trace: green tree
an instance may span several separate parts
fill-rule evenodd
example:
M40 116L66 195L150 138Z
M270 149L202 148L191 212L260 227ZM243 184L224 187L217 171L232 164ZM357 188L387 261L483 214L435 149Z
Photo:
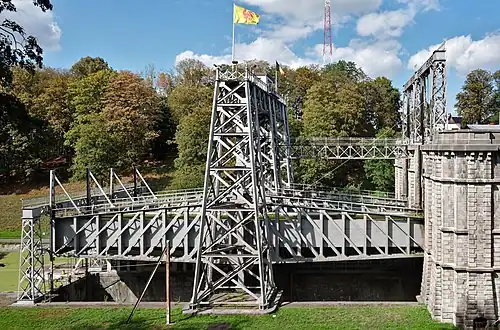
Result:
M104 97L109 84L111 80L117 73L109 69L102 70L72 82L69 86L70 103L74 111L74 119L71 128L65 135L65 144L74 149L75 155L72 168L74 178L84 178L86 167L92 165L93 168L102 168L102 171L112 165L111 160L117 158L109 157L104 158L99 155L107 152L106 150L109 146L108 140L112 141L108 130L103 128L105 118L102 115L102 110L105 106L104 101ZM102 146L102 151L88 152L94 146ZM111 150L109 155L114 155L115 150ZM102 160L110 159L109 163Z
M174 120L178 123L182 120L182 118L195 112L201 109L211 109L212 105L213 91L213 87L187 84L180 84L174 88L170 95L169 94L168 103Z
M43 57L42 56L43 52L42 48L38 45L36 38L32 36L27 36L22 26L12 20L4 19L0 24L0 85L10 85L12 77L12 67L18 65L32 72L38 67L42 66ZM12 0L3 0L0 4L0 14L4 12L13 12L17 11L16 7ZM44 13L48 10L52 10L53 6L49 0L33 0L33 4L39 7Z
M312 137L332 137L365 136L367 132L366 113L364 105L364 98L359 86L354 83L344 83L339 84L334 80L323 80L309 89L304 106L304 135Z
M173 119L177 126L175 137L179 157L175 160L176 173L173 184L177 188L199 187L203 185L203 177L209 133L213 93L213 81L214 73L201 62L194 60L186 60L178 63L176 67L176 75L167 79L166 89L172 89L168 96L168 105Z
M20 180L25 181L29 180L40 165L41 161L40 156L40 146L44 144L43 133L44 132L43 123L29 116L23 104L14 95L3 94L3 102L0 102L0 182L4 183L14 180Z
M99 179L105 178L110 168L123 169L127 164L123 162L121 152L126 145L120 139L119 135L114 132L106 122L104 115L101 113L95 113L87 116L85 124L78 125L78 138L74 141L73 145L75 152L75 157L73 157L72 174L73 179L77 180L81 180L85 179L86 169L91 168L92 172Z
M211 113L210 109L205 108L183 117L178 126L176 136L176 142L178 146L178 157L175 161L176 173L173 183L173 186L178 189L183 189L199 187L203 187L207 148L209 136Z
M34 103L32 106L32 113L48 122L61 137L68 131L73 121L73 113L70 101L70 96L68 92L71 81L71 76L66 72L52 70L51 74L47 78L42 80L43 82L39 94L34 97Z
M208 85L213 83L214 77L213 71L212 71L205 65L201 61L193 59L185 59L177 63L175 67L176 74L175 78L176 78L175 84L178 85L182 84L199 85Z
M70 72L74 75L78 77L85 77L98 72L102 70L106 70L110 69L109 65L103 58L99 57L94 57L87 56L82 58L71 67Z
M168 99L160 94L159 101L159 109L160 117L155 126L153 131L158 132L158 136L152 142L152 151L153 155L156 160L165 160L168 158L175 158L176 152L175 137L177 126L172 116L168 103Z
M83 119L77 119L77 124L70 137L74 141L75 151L73 170L74 177L78 179L84 176L86 167L90 167L97 176L101 177L105 176L109 167L120 169L129 168L140 163L151 153L152 142L159 134L154 130L160 118L159 99L153 88L137 74L126 71L115 74L102 70L87 77L83 87L96 85L101 92L99 98L92 94L90 98L85 87L79 99L91 103L87 105L80 103L77 107L77 115ZM96 107L97 103L101 107Z
M86 116L102 112L101 111L104 106L103 99L105 93L108 87L109 82L117 73L109 69L105 70L101 70L85 77L74 81L69 85L69 94L71 107L73 107L75 112L74 127L86 123ZM74 132L70 132L68 136L68 144L72 143L71 138L74 134Z
M495 71L492 76L494 83L495 87L494 88L492 104L491 106L492 110L492 118L490 118L491 123L492 122L499 123L500 117L500 70Z
M356 68L355 63L342 61L328 66L321 71L319 81L314 83L307 91L304 103L303 114L303 137L360 137L373 136L374 130L373 124L369 117L369 110L365 93L365 76L361 69ZM360 186L363 178L362 163L357 161L346 162L322 160L306 160L298 163L297 172L297 178L300 182L312 184Z
M464 121L470 124L484 123L485 120L493 115L494 111L494 86L492 74L486 70L478 69L469 73L463 86L461 91L457 95L457 102L455 106L459 115L462 116Z
M374 80L365 81L361 83L362 89L364 91L365 99L365 105L367 112L367 119L373 127L376 133L377 132L384 128L391 128L397 130L399 130L401 126L401 120L399 111L401 107L401 97L399 90L392 86L392 82L388 79L384 77L379 77Z
M119 134L128 147L122 151L127 162L131 165L138 162L149 154L151 150L151 143L160 133L154 130L155 126L160 119L159 98L154 89L144 80L138 75L124 70L112 78L106 91L104 97L104 106L103 113L107 122L116 133Z
M373 160L366 160L364 163L364 170L372 188L376 190L390 192L394 191L395 179L395 175L394 160L380 159ZM388 128L382 128L377 135L377 138L383 139L386 138L393 138L397 135L394 129Z
M335 77L341 76L346 79L352 82L359 82L365 80L367 77L361 68L358 68L355 63L350 61L348 62L341 60L340 61L327 65L321 70L321 74L322 78L331 79L335 79Z

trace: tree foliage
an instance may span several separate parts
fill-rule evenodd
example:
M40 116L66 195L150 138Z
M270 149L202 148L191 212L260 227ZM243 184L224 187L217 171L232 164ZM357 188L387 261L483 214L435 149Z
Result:
M371 188L381 191L385 191L389 192L394 191L395 175L394 160L378 159L373 160L366 160L364 163L364 168L367 178L371 184ZM386 138L392 138L396 137L396 133L394 129L388 127L383 129L377 134L377 138L385 139Z
M203 185L203 181L211 115L213 92L213 86L209 83L213 78L213 72L200 62L196 61L182 61L177 66L177 75L171 78L177 83L169 95L168 100L169 107L174 121L178 123L175 138L179 155L175 161L176 175L173 184L175 188L185 188L198 187Z
M17 66L30 74L24 74L23 80L29 81L36 69L42 66L43 52L35 37L26 34L22 26L10 19L4 18L0 23L0 181L19 180L23 181L30 179L39 166L41 161L40 157L47 149L46 128L43 122L31 117L26 105L17 97L12 88L13 71ZM12 0L2 0L0 4L0 14L18 11ZM49 0L32 0L33 4L43 11L52 10L52 5ZM31 91L29 87L24 89L24 97L27 98Z
M130 72L113 73L108 70L101 70L81 80L77 85L74 98L77 116L76 126L67 134L75 149L75 155L73 167L74 177L79 178L83 177L87 167L91 167L97 176L104 176L109 167L120 169L128 168L137 164L146 157L151 149L152 141L160 134L154 130L160 118L159 99L155 92L147 82L137 75ZM92 90L101 92L97 94L88 92Z
M178 188L200 187L203 183L213 98L214 70L195 60L178 61L173 71L157 72L152 64L138 74L126 71L117 72L101 57L83 57L68 70L44 68L33 73L17 67L12 70L13 83L5 90L18 98L25 115L22 120L11 114L4 116L5 129L2 134L11 134L13 138L8 146L2 144L3 158L3 172L8 171L10 176L28 169L34 169L46 158L42 155L64 141L71 164L70 172L75 179L83 178L88 166L99 177L104 177L110 168L127 169L148 159L165 159L167 155L176 155L173 187ZM341 61L322 68L311 66L294 69L282 67L284 74L279 73L279 89L289 103L290 125L293 137L359 137L391 134L399 129L399 92L387 78L370 79L352 62ZM389 189L393 184L392 165L385 162L344 162L313 159L294 163L294 171L298 182L336 185L367 186L378 189ZM241 67L247 66L256 73L274 76L275 67L266 62L255 60L237 64ZM20 156L29 153L33 156L24 162L10 154L15 146L20 150ZM293 106L303 110L302 120L293 120ZM40 134L30 134L34 130Z
M316 72L309 69L301 69L302 73L309 77L303 87L298 93L304 93L302 135L306 137L342 138L347 137L366 137L373 136L387 128L398 130L400 125L399 110L400 106L399 91L393 87L389 79L381 77L371 80L352 62L340 61L329 65ZM298 162L296 177L299 182L312 184L361 186L365 185L363 163L358 161L345 162L322 160L307 160Z
M187 115L181 120L177 130L176 141L179 152L178 157L175 161L175 165L177 169L176 175L173 183L175 188L184 189L203 186L203 182L207 149L210 125L211 112L209 108L205 108Z
M196 112L201 109L210 109L212 105L213 89L207 86L198 86L181 84L173 90L169 98L169 106L170 106L173 118L176 122L180 122L182 118Z
M43 52L42 48L38 45L36 38L25 33L24 28L14 21L8 19L4 19L0 24L0 85L10 85L12 78L12 67L19 66L27 69L32 72L38 67L42 66L43 57L42 56ZM12 0L4 0L0 2L0 14L4 12L17 12L16 7ZM33 0L33 4L39 7L44 12L53 8L50 0ZM9 102L6 98L5 102Z
M74 114L72 126L66 133L65 137L67 145L75 148L76 143L82 133L81 131L85 125L95 119L94 115L99 114L104 106L104 95L111 79L116 73L111 70L102 70L90 75L74 81L70 85L68 91L71 107L74 108Z
M214 75L212 70L211 70L200 61L193 59L185 59L177 63L175 69L176 73L175 80L175 85L187 84L188 85L208 85L213 83Z
M495 94L498 93L498 87L495 93L495 84L493 75L488 71L480 69L471 71L468 75L461 90L457 95L457 102L455 106L459 115L463 117L464 122L471 124L482 124L495 113L496 115L498 111Z
M110 69L108 63L102 58L98 57L94 58L89 56L86 57L82 58L71 67L70 72L77 77L82 78L80 77L85 77L98 72L98 71Z
M15 96L6 94L3 97L3 102L0 102L0 182L4 183L14 179L25 181L30 179L40 163L40 150L39 146L47 142L43 137L43 123L30 117L24 106Z

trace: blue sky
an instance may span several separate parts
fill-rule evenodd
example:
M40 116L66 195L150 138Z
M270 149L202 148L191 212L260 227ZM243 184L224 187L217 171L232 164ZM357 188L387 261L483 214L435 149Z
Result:
M119 0L53 0L54 12L43 14L32 6L30 0L14 0L18 7L17 19L26 26L27 31L36 35L45 49L45 64L54 67L67 68L83 56L101 56L115 69L126 69L138 72L153 63L158 70L169 70L179 60L190 57L199 59L208 65L229 61L231 56L232 0L151 0L147 1ZM372 77L383 75L392 79L399 89L436 46L447 40L448 80L448 109L452 111L455 97L467 72L475 68L500 69L500 0L331 0L334 50L333 60L353 60ZM272 62L276 60L293 67L322 62L323 24L323 0L238 0L238 4L261 14L261 23L257 26L238 25L236 31L236 57L240 60L256 58Z

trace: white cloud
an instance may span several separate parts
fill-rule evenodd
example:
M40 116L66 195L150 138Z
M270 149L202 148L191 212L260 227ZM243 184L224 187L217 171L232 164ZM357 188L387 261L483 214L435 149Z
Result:
M266 24L263 20L261 24L266 25L271 29L263 31L262 36L266 38L272 38L279 39L285 42L290 43L308 36L312 33L323 28L324 8L324 0L242 0L244 3L258 7L257 11L267 14L271 17L278 16L284 20L281 24ZM375 10L381 5L382 0L332 0L331 7L332 28L338 28L348 21L351 15L358 15Z
M401 60L398 56L402 46L396 40L378 41L371 43L362 42L357 40L352 40L348 47L333 48L333 60L336 61L343 60L355 62L368 76L373 77L383 76L392 77L400 71L403 65ZM318 45L315 51L319 54L322 54L322 45Z
M245 3L256 6L260 8L267 13L303 20L315 20L322 19L323 16L324 0L247 0L243 0ZM378 9L382 3L382 0L332 0L331 2L332 14L346 15L355 14L361 14Z
M361 36L368 36L372 35L378 37L398 37L402 35L404 27L413 21L416 11L410 7L410 8L384 12L380 13L370 13L360 18L357 23L357 33Z
M17 12L3 12L0 16L0 21L3 21L5 18L13 20L23 27L27 35L32 35L36 37L40 46L45 50L59 50L60 48L61 29L55 21L52 11L42 12L40 8L33 5L33 1L21 0L12 0L13 4L17 7Z
M242 0L243 4L257 6L256 11L264 15L280 17L280 24L269 24L261 20L263 26L267 28L260 31L259 36L254 42L236 45L236 57L239 61L257 59L272 63L276 60L283 64L294 68L305 65L322 63L322 57L323 45L317 45L307 50L305 56L299 56L291 50L291 44L301 38L305 38L315 31L323 28L324 0ZM398 41L390 40L383 40L372 42L362 42L354 39L347 47L333 48L333 61L342 60L353 61L369 75L375 77L380 75L391 76L395 75L403 66L399 56L401 47ZM366 14L378 9L382 3L382 0L332 0L332 25L340 25L348 21L350 17ZM176 56L176 62L188 58L198 59L207 65L231 62L231 55L214 56L207 54L196 54L188 50Z
M252 60L254 59L267 61L273 64L276 60L284 64L295 68L296 67L307 65L315 63L317 59L300 58L283 42L279 40L260 37L253 42L248 44L237 44L235 48L236 58L240 61ZM216 64L231 63L231 55L215 56L204 54L196 54L191 51L186 51L176 56L176 63L184 59L191 58L199 60L209 66Z
M500 33L486 35L483 39L474 41L470 35L466 36L457 36L446 41L446 53L447 65L456 69L459 74L464 75L473 70L478 68L489 69L493 69L500 66ZM408 62L408 68L412 70L418 69L427 59L431 54L441 44L436 44L413 55Z
M357 32L360 36L368 36L372 35L378 38L396 37L400 37L403 33L405 27L413 22L414 19L418 12L433 10L439 10L439 0L397 0L401 3L407 4L406 8L388 11L366 14L359 19L356 26Z
M398 0L398 2L402 3L406 3L410 5L418 6L421 10L425 11L434 10L440 10L440 0Z
M402 62L398 55L401 48L400 44L395 41L377 41L373 43L366 43L358 41L351 41L348 47L333 48L333 60L336 61L340 60L353 61L367 73L370 77L384 76L391 77L398 73L402 66ZM308 51L304 57L297 56L284 42L277 40L263 38L259 38L250 44L240 44L236 45L236 56L238 60L250 60L255 59L267 61L272 64L276 60L283 64L294 68L314 64L320 64L322 61L322 44L317 45ZM176 56L176 62L189 58L197 59L209 66L213 64L230 63L232 55L214 56L203 54L196 54L191 51L186 51Z

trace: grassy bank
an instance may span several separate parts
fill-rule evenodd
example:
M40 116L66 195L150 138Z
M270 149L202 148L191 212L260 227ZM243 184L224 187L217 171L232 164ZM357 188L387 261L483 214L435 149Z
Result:
M19 271L20 252L16 251L8 253L4 252L0 252L0 292L8 292L17 291L18 287ZM59 258L55 258L54 263L56 265L67 263L76 263L76 258L70 258L61 257ZM50 265L50 260L48 255L45 255L44 261L46 265Z
M16 291L18 287L19 269L19 252L15 252L9 253L0 252L0 292Z
M456 329L452 326L432 322L428 313L424 307L333 307L331 308L282 308L276 313L272 315L254 316L202 316L190 317L183 315L179 309L174 309L172 329L230 329L253 329L279 330L292 329L405 329ZM158 309L139 309L135 314L131 325L124 324L132 308L91 308L81 309L59 308L36 308L30 309L5 308L0 311L0 329L31 329L35 328L46 329L165 329L164 322L164 310Z

